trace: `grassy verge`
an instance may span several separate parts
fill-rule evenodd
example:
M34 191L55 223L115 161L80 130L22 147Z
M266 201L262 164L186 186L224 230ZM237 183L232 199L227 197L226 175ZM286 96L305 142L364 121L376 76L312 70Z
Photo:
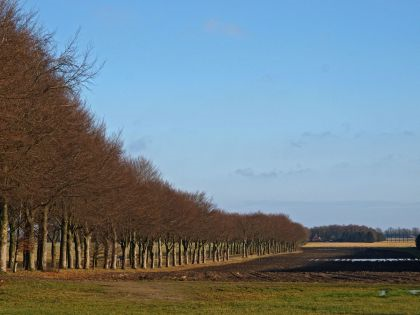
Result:
M420 307L420 296L410 294L407 290L420 289L420 286L404 285L328 284L286 283L235 283L213 282L165 282L153 281L85 282L41 280L25 280L7 279L0 285L0 314L170 314L225 314L254 314L258 313L275 314L417 314ZM385 290L385 296L380 296L380 290Z

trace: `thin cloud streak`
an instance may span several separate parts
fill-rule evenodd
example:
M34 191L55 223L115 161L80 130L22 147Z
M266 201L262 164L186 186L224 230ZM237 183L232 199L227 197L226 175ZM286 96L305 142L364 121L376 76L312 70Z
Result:
M231 37L242 37L244 36L244 32L241 27L238 26L234 24L222 22L222 21L215 19L211 19L207 21L206 20L204 27L206 32L210 33L219 34L220 34Z
M148 147L151 141L149 138L145 137L141 137L133 141L129 144L129 149L130 153L137 154L142 152L146 150Z
M237 169L234 172L235 175L237 175L248 178L263 179L273 179L278 178L282 176L289 176L298 175L311 172L312 170L308 168L304 168L298 167L299 168L289 170L287 171L281 171L275 170L259 172L256 171L251 168L247 168Z

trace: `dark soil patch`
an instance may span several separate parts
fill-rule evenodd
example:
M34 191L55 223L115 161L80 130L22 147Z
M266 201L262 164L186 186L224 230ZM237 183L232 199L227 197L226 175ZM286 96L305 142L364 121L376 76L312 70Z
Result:
M286 255L269 256L240 263L205 266L198 268L173 271L148 272L136 271L101 271L87 272L82 270L78 271L51 272L43 273L38 272L34 273L24 272L6 276L8 278L36 278L107 281L134 280L166 280L189 281L257 281L302 282L354 282L377 283L420 283L420 261L365 262L331 261L331 259L378 258L415 258L410 253L390 248L342 248L328 249L306 248L302 253Z

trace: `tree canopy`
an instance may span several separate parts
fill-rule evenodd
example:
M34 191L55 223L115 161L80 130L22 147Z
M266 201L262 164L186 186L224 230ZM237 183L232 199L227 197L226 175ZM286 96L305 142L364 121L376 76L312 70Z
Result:
M155 165L143 157L132 157L125 154L121 138L107 134L105 125L97 120L85 105L80 93L84 86L92 80L98 68L87 53L81 55L74 39L59 53L52 35L43 31L34 21L33 15L23 13L14 1L0 0L0 241L0 270L17 267L17 255L22 252L24 269L47 269L47 241L52 242L51 267L56 267L55 243L60 242L58 268L89 268L97 265L100 252L104 268L126 267L126 257L134 269L138 261L144 268L149 260L153 267L156 246L160 257L162 242L166 248L167 264L172 256L172 264L203 261L206 256L218 260L220 255L228 259L230 253L241 251L243 256L253 253L263 254L295 249L307 236L306 229L282 214L270 214L256 213L248 214L230 213L218 208L204 192L184 192L165 181ZM162 265L162 259L158 256L158 264Z

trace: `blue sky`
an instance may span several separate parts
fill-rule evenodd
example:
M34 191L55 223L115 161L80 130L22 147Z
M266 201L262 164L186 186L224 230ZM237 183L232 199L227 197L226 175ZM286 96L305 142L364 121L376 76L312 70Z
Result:
M353 223L381 226L420 226L420 1L326 1L215 1L82 1L26 0L23 5L26 10L38 10L38 20L47 30L55 31L59 47L67 42L80 26L80 47L93 46L94 55L106 64L89 91L83 92L89 107L107 123L110 133L121 130L127 152L132 155L141 154L154 161L168 180L184 190L205 190L221 208L245 212L256 210L285 213L308 226L335 223Z

